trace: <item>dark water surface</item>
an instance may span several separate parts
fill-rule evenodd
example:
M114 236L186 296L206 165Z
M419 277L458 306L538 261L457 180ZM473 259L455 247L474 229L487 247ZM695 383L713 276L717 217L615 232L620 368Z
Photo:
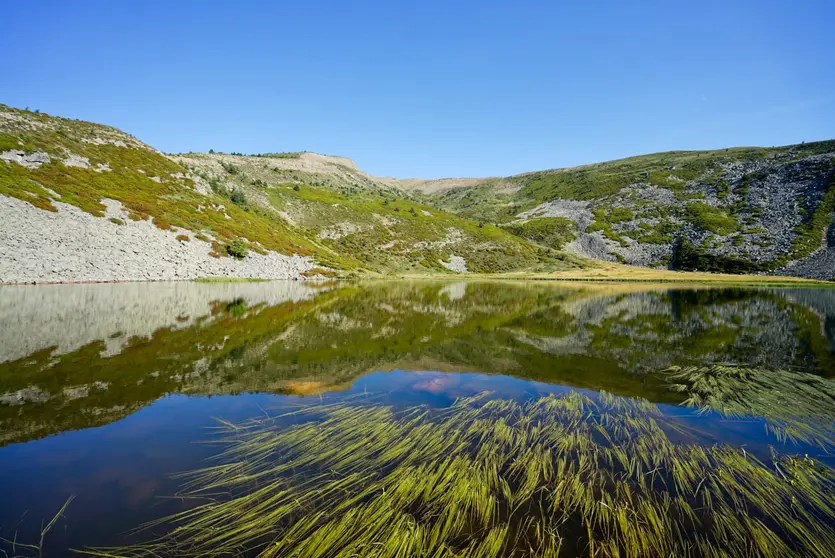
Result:
M195 506L196 500L181 497L185 481L175 474L225 462L211 459L230 444L213 444L233 432L236 442L275 432L275 448L251 470L263 474L256 484L282 478L305 512L290 511L267 532L253 524L249 543L216 543L217 552L252 554L275 545L275 555L291 555L278 540L300 520L333 507L333 498L302 491L303 479L329 484L365 465L375 478L340 490L338 500L357 494L356 509L378 505L371 483L380 482L382 495L404 486L403 467L437 467L427 445L386 462L373 444L397 430L380 448L417 437L402 422L410 413L427 412L421 423L475 433L436 456L457 455L472 476L495 463L477 453L490 442L508 458L495 466L504 480L484 480L488 512L459 506L455 521L467 525L449 538L446 556L552 555L560 536L562 555L648 555L673 548L697 557L723 549L731 554L835 556L833 487L835 402L835 289L688 289L626 285L568 285L539 282L396 282L319 284L274 282L232 284L185 283L0 287L0 538L0 548L9 555L36 556L40 551L7 540L39 546L42 528L72 494L75 498L43 538L43 556L71 555L71 550L147 542L171 532L167 522L136 534L131 529ZM338 517L324 516L291 546L299 556L351 555L388 556L396 538L404 556L419 555L415 537L441 522L449 510L427 502L405 503L391 518L409 517L396 534L368 530L369 545L349 549ZM555 503L556 486L573 475L589 488L590 505ZM700 478L682 482L676 459L690 459L697 447L709 450ZM640 509L642 500L664 508L677 524L654 531ZM762 484L740 487L741 499L720 488L762 472ZM253 488L214 490L212 499L227 501L251 493ZM200 548L167 541L158 553L197 554ZM304 464L303 473L259 469L295 459ZM651 453L640 465L606 457L612 448L622 448L628 459ZM742 526L744 537L722 523L726 515L753 518ZM531 471L545 461L539 480L515 471L512 462L527 463ZM569 445L531 425L531 419L564 437L586 437ZM643 532L618 526L615 509L624 511ZM652 533L678 542L638 549ZM318 531L335 533L336 540L305 546ZM780 499L785 487L785 514L757 498ZM348 447L365 461L323 454ZM344 434L318 440L306 425ZM253 461L248 445L230 458ZM674 529L703 533L706 543ZM495 547L476 549L471 544L495 540ZM234 525L237 517L231 510L221 524ZM536 521L554 531L543 536ZM364 424L350 421L352 408ZM355 525L345 533L366 532Z

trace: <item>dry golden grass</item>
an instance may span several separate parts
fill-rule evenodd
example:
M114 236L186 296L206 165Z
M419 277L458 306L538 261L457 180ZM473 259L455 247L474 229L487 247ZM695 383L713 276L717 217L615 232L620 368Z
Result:
M520 272L496 274L463 274L459 275L439 274L402 275L403 278L424 278L422 277L460 279L518 279L586 282L634 282L664 284L675 283L685 285L714 284L721 285L756 286L799 286L835 288L835 282L784 276L774 276L723 274L706 272L694 272L674 271L663 269L653 269L608 262L595 261L592 265L582 268L550 272Z

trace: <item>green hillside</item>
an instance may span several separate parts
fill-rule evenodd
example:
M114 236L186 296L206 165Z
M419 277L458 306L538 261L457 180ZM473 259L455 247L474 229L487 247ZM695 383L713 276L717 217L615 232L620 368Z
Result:
M192 231L194 240L210 243L214 257L223 258L270 251L314 257L318 265L334 269L377 272L424 271L449 272L443 264L453 256L463 258L467 271L488 272L571 267L570 259L555 251L538 247L492 225L483 225L412 200L398 188L352 168L350 160L305 153L270 154L255 156L212 154L165 155L114 128L0 106L0 195L25 201L44 211L57 212L59 202L77 207L95 216L105 217L104 199L118 200L132 221L151 220L159 229ZM308 170L293 170L285 167L298 162L309 166Z

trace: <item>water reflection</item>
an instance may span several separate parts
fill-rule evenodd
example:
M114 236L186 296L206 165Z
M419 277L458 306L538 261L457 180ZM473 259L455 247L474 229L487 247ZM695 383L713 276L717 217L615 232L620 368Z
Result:
M653 373L672 365L741 364L772 369L795 369L831 377L835 371L835 290L651 289L613 285L568 285L479 282L464 283L388 282L319 285L295 282L241 284L130 284L0 288L0 443L25 441L65 430L105 424L125 416L167 393L213 395L252 392L311 394L347 389L356 379L371 372L400 369L499 374L650 399L656 402L681 403L685 397L669 389L667 380Z

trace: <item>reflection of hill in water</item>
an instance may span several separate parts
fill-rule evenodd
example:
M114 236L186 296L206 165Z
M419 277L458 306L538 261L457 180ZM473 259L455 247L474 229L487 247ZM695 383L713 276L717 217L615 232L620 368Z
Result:
M199 317L209 314L212 301L229 301L243 297L250 305L261 304L271 305L312 298L317 291L309 283L281 281L265 283L231 283L213 284L184 282L17 286L0 288L0 362L24 357L42 348L54 346L57 353L68 353L97 340L104 340L113 354L118 353L129 338L148 337L162 327L182 329L193 325Z
M111 422L170 392L204 395L252 392L311 394L350 386L355 379L373 370L432 368L447 371L478 371L558 383L669 402L681 401L658 375L646 373L675 364L737 363L774 368L797 367L831 376L834 370L832 343L832 291L664 290L636 291L635 286L476 282L471 283L387 282L322 286L292 282L241 284L147 284L0 288L0 443L20 441L70 429Z

